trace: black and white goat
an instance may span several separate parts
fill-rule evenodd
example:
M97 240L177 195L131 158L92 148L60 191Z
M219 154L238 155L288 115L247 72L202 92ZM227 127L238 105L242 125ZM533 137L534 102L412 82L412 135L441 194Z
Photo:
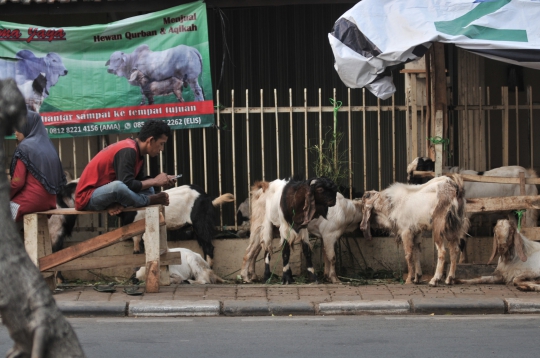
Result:
M273 227L277 227L280 233L282 249L283 269L282 283L287 284L294 282L289 264L290 252L290 245L300 240L311 280L317 281L311 258L311 248L309 242L309 236L306 229L311 220L320 216L326 217L329 208L336 204L337 185L328 178L317 178L308 180L275 180L271 182L256 182L252 188L250 241L243 260L241 275L245 282L250 282L257 279L255 272L256 257L263 248L265 252L265 280L271 277L270 258L272 250Z
M170 252L180 252L182 261L180 265L169 265L170 284L179 284L185 281L189 282L191 284L209 284L222 283L225 281L215 274L208 263L203 259L201 255L185 248L174 248L167 250ZM137 271L135 275L137 279L141 280L146 277L146 268L143 266Z
M63 249L65 239L71 236L76 221L77 215L51 215L48 221L49 231L52 247L52 251L56 252ZM74 208L74 200L75 192L78 180L67 183L62 189L62 192L57 195L57 208Z
M215 208L222 204L234 201L234 196L229 193L224 194L216 198L211 197L201 188L195 185L184 185L166 190L165 191L169 196L169 205L165 209L165 218L167 230L176 230L188 225L192 225L193 229L193 233L198 243L202 248L204 256L211 268L213 264L214 250L212 240L215 235L216 215ZM134 212L123 212L120 216L124 225L143 219L145 216L145 210ZM140 244L142 239L142 235L133 237L134 245L134 253L141 253Z
M451 263L449 272L446 279L446 284L452 284L455 278L455 272L459 250L458 245L459 240L466 232L468 228L468 220L465 214L465 203L462 178L457 174L453 174L450 178L446 176L435 178L423 185L411 185L396 183L381 192L373 191L366 192L363 197L363 217L360 227L366 238L371 239L370 226L391 231L397 240L401 239L404 248L406 261L408 266L408 275L406 283L419 283L422 275L422 271L420 263L420 246L419 239L423 231L432 230L433 236L438 252L438 260L435 274L429 284L436 287L442 277L446 251L445 244L449 247Z
M473 279L468 279L456 280L456 283L471 284L508 284L513 283L519 290L526 291L540 291L540 243L531 240L518 232L516 224L514 221L504 219L498 221L494 229L494 238L492 255L488 262L488 264L497 256L499 256L498 264L492 276L484 276Z

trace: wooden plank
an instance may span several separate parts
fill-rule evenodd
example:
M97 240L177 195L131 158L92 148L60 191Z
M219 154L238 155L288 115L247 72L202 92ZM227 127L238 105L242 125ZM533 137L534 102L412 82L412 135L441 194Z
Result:
M484 198L467 199L466 207L466 211L470 213L479 213L501 211L506 211L526 209L540 209L540 196L514 196L510 197Z
M82 257L55 267L54 271L65 271L82 270L97 269L115 267L130 267L145 266L146 262L145 254L130 254L126 255L119 255L90 257ZM168 252L160 256L160 265L181 265L181 254L178 252Z
M151 293L155 293L159 292L159 278L160 272L159 265L158 261L146 261L146 292Z
M522 227L521 229L521 233L529 239L535 241L540 241L540 227L526 227L528 228Z
M520 184L520 178L504 177L488 176L484 176L465 174L460 174L464 181L477 182L491 183L508 184ZM435 172L425 171L413 171L413 176L421 178L431 178L435 177ZM524 183L527 185L540 185L540 178L524 178ZM453 173L444 173L448 176Z
M60 208L56 209L34 213L36 214L59 215L81 215L98 213L99 214L107 213L107 210L99 211L79 211L72 208ZM132 207L124 208L123 211L137 211L144 210L148 207L158 207L161 205L152 205L145 207Z
M143 219L106 233L64 249L45 257L39 258L39 268L42 270L47 270L85 255L111 245L117 242L123 241L136 235L144 233L145 229L146 220ZM164 219L159 225L165 225Z

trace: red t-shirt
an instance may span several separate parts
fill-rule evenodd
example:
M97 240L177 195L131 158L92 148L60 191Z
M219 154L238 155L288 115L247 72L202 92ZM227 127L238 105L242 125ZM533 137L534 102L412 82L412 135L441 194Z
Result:
M85 168L79 180L76 191L75 198L75 206L76 210L84 210L90 200L93 193L96 189L113 181L117 180L121 180L132 190L137 192L141 189L142 185L136 178L140 174L144 162L137 142L133 139L126 139L110 145L98 153L89 163Z
M48 210L56 208L56 195L48 193L41 183L28 171L25 165L21 160L17 160L14 172L11 181L10 200L20 205L15 221L21 221L25 214Z

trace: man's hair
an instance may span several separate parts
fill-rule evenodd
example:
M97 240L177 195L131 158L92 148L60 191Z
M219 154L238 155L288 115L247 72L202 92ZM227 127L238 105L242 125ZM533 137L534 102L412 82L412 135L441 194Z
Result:
M163 121L159 120L148 120L142 127L137 137L140 140L144 142L149 138L152 137L156 140L160 138L163 135L170 137L171 135L171 130L167 123Z

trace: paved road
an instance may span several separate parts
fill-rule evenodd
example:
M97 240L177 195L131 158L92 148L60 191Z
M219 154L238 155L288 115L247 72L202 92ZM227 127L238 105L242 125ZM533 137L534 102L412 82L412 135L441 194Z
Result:
M150 318L70 318L88 357L118 357L141 358L176 357L310 357L430 357L538 357L538 337L540 333L540 315L502 315L470 316L346 316L324 317L274 317ZM10 348L11 343L5 327L0 326L0 356Z

